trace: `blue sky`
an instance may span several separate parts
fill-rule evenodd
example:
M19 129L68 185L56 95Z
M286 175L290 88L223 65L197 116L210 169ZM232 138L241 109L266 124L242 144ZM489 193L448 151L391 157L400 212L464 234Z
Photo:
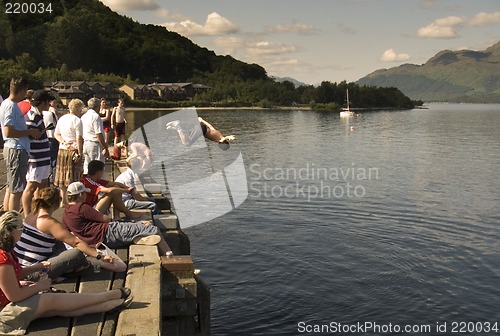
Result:
M461 49L483 50L500 40L500 0L181 0L100 0L112 9L139 22L162 25L187 37L197 44L212 50L221 55L230 55L243 61L262 65L271 76L283 77L288 76L309 84L317 84L324 80L339 82L343 80L354 81L378 69L394 67L404 63L421 64L438 52L444 49L456 50Z

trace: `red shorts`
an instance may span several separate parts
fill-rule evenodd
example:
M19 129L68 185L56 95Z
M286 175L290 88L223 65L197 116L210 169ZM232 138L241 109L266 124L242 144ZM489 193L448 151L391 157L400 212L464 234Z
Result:
M114 134L116 138L122 135L125 136L126 123L124 122L122 123L117 123L115 126Z

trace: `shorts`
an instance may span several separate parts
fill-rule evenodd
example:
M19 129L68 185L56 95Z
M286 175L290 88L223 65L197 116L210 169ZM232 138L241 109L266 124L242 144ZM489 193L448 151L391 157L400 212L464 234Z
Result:
M49 178L51 171L51 166L48 165L39 167L35 167L31 162L28 166L28 170L26 176L27 183L28 182L32 182L41 183L41 181Z
M104 242L110 249L126 247L132 244L135 237L154 235L159 234L158 228L153 225L145 225L141 223L129 222L118 222L114 221L109 223Z
M5 147L3 152L4 156L4 160L6 164L7 186L11 193L18 193L23 192L26 186L26 177L28 165L28 154L25 150L21 149L17 149Z
M17 335L24 335L29 324L34 318L39 302L40 294L36 294L26 299L14 303L12 302L5 306L0 312L0 334Z
M103 122L103 128L105 133L109 133L111 130L111 122L109 121L107 122Z
M116 123L115 128L114 134L116 138L122 135L125 136L126 124L127 123L123 122L121 123Z

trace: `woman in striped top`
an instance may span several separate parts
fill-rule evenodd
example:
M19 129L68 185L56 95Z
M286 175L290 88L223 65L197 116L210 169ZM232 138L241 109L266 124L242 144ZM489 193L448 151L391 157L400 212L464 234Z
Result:
M48 187L41 190L39 194L39 198L33 202L33 213L29 214L25 220L25 229L20 239L14 247L14 251L21 264L27 266L46 260L50 262L50 268L48 272L49 278L54 279L67 273L77 271L85 268L89 264L84 254L102 261L102 268L114 271L124 271L123 263L113 263L114 259L110 256L105 256L101 255L101 251L90 247L84 242L69 232L62 224L52 217L52 213L58 209L61 200L59 190L53 187ZM57 240L65 243L75 248L54 254L53 250L56 245Z

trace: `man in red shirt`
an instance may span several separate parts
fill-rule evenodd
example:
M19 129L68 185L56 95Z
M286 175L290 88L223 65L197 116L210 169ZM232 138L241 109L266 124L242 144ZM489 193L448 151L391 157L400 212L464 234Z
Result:
M88 175L82 176L82 182L86 188L90 189L84 202L104 214L108 212L112 204L113 206L114 218L119 218L121 211L128 219L132 220L140 218L141 214L127 208L122 199L122 193L127 193L132 194L135 189L118 182L114 182L102 179L104 172L105 164L99 160L94 160L89 162L88 169Z
M110 217L105 215L83 202L87 198L85 194L91 192L80 182L73 182L68 187L68 199L69 203L65 207L62 221L65 226L78 237L90 246L95 246L100 243L104 243L110 248L120 248L128 246L132 243L146 245L156 245L161 255L172 256L171 250L158 227L151 225L147 225L146 222L125 222L111 221Z

